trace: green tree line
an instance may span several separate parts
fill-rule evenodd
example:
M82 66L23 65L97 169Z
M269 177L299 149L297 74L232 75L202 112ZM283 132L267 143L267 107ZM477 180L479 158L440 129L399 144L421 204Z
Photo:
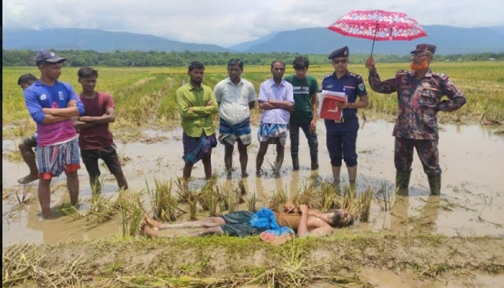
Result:
M197 60L207 65L226 65L228 60L232 58L240 58L248 65L268 65L274 60L281 60L289 64L299 54L291 53L240 53L218 52L194 52L186 51L182 52L150 51L146 52L136 51L128 51L98 52L90 50L63 50L56 51L59 55L68 58L66 65L77 67L84 66L136 67L159 67L184 66L192 61ZM35 51L25 50L8 50L2 49L2 60L3 66L35 66L34 59ZM436 55L435 61L504 61L504 53L481 53L477 54ZM412 59L410 55L379 55L374 55L374 59L382 63L408 62ZM307 55L312 64L325 64L329 63L327 55L315 54ZM369 55L365 54L357 54L349 56L352 63L364 63Z

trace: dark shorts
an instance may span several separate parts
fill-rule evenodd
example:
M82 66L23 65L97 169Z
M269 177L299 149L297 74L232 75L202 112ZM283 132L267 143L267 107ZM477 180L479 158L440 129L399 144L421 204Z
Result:
M90 176L91 177L96 177L101 174L99 168L98 159L102 159L105 163L109 170L111 174L115 175L123 172L116 150L114 146L109 146L101 149L91 150L81 150L81 157Z
M37 145L37 134L35 133L29 137L23 140L23 143L30 148L35 148Z
M244 237L248 236L257 235L261 233L262 231L256 228L252 228L250 224L250 220L255 213L248 211L239 211L226 214L221 216L227 224L220 226L223 231L230 236L239 237Z

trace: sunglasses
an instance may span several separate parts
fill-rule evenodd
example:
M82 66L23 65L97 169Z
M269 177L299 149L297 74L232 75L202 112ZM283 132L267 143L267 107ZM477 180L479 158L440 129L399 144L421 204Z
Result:
M341 64L339 63L343 64L347 63L348 59L340 59L338 60L333 60L331 61L335 64Z

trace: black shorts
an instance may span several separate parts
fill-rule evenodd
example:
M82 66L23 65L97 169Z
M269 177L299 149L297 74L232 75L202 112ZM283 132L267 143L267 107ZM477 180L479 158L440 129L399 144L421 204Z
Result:
M29 137L23 140L23 142L27 147L31 148L35 148L37 145L37 134L35 133Z
M227 224L220 226L223 231L230 236L239 237L244 237L248 236L257 235L261 233L262 231L256 228L251 227L250 220L255 213L248 211L238 211L227 214L220 216Z
M116 150L114 146L109 146L101 149L91 150L81 150L81 157L90 177L96 177L101 174L99 168L98 159L102 159L104 161L110 172L110 173L114 175L122 173L122 169Z

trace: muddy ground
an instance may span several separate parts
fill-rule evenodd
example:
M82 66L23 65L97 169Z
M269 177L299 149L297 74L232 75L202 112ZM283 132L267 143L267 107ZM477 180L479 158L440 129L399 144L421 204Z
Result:
M343 270L346 278L357 272L361 287L367 283L376 287L447 287L463 287L467 285L475 287L504 287L503 271L504 231L504 160L504 138L479 125L460 125L441 125L439 146L443 173L442 196L429 196L427 180L418 158L414 158L412 178L409 197L398 197L391 211L384 211L383 195L377 195L373 202L369 223L358 223L352 227L337 231L350 236L329 240L320 240L303 243L308 262L314 259L335 259L335 270L325 270L327 275ZM36 196L36 183L22 187L15 181L26 174L27 169L22 163L8 160L6 156L14 150L17 142L3 139L3 247L25 242L51 245L44 248L53 251L50 255L68 255L54 260L54 265L70 260L86 251L108 251L102 257L108 261L91 261L99 273L114 261L128 266L119 275L154 273L148 268L164 263L167 272L187 264L169 254L181 254L174 250L180 243L193 261L188 267L198 266L198 259L208 259L204 271L192 276L207 278L238 271L229 269L228 258L244 257L243 266L254 262L256 267L281 267L263 262L269 248L255 240L239 240L231 246L250 245L264 251L256 255L243 256L227 246L210 250L192 246L190 240L167 240L151 243L144 240L111 244L107 242L80 242L76 244L63 244L68 242L116 237L121 233L120 216L91 230L83 230L84 220L75 220L62 214L49 221L41 221ZM119 154L126 160L123 167L132 191L139 192L146 189L146 183L152 187L155 179L169 180L181 176L183 163L182 158L181 130L143 130L143 140L136 142L117 142ZM256 137L249 151L249 177L243 182L247 193L245 197L256 194L259 200L258 206L265 205L273 192L282 189L291 196L308 184L310 178L330 182L332 177L325 141L323 122L318 123L320 169L315 172L309 171L309 153L302 154L300 172L292 172L288 143L280 179L273 177L271 164L275 158L274 148L269 150L264 165L266 176L255 178L255 156L258 148ZM394 177L392 123L387 120L371 120L361 124L357 146L359 155L358 192L372 187L376 190L393 191ZM232 180L227 180L224 173L223 146L219 144L212 155L214 171L223 187L233 187L240 179L239 170L234 170ZM55 211L68 200L65 184L65 176L54 179L52 202ZM81 181L81 211L89 209L90 190L85 169L80 169L79 174ZM202 163L197 163L189 186L193 189L200 189L205 183ZM116 197L117 186L104 166L102 172L106 181L103 191L104 196ZM24 194L32 200L20 205L15 196ZM376 232L402 236L378 237L368 236ZM300 151L307 151L308 146L302 135ZM128 132L115 132L117 138L127 139ZM423 241L418 235L441 235ZM321 288L324 277L311 279ZM233 166L238 167L238 156L235 150ZM149 199L145 197L144 208L149 210ZM185 231L173 231L168 233L186 235ZM347 177L343 168L343 184L347 183ZM177 276L192 274L183 272L169 275ZM209 240L211 245L218 245L218 240ZM488 276L490 272L501 276ZM222 251L227 257L219 257Z

